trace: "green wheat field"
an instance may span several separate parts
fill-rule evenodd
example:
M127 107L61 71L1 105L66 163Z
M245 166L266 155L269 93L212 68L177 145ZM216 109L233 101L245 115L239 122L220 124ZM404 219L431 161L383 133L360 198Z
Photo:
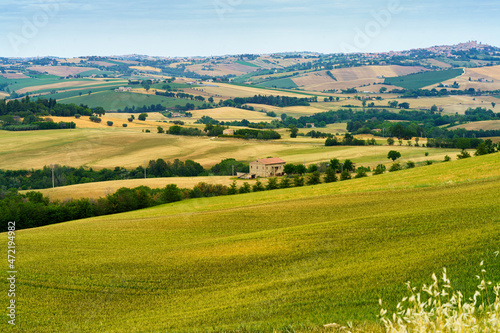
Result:
M394 307L406 293L405 281L418 285L428 281L432 273L446 267L455 286L471 297L478 283L475 277L482 260L492 282L500 282L500 259L493 254L500 249L500 154L482 156L343 182L222 197L195 199L122 214L76 221L16 232L16 264L18 271L16 284L17 332L335 332L322 325L333 323L366 327L372 332L380 329L378 299ZM7 233L0 235L0 248L7 249ZM1 290L8 290L7 280L1 279ZM0 331L7 330L7 320L1 320ZM2 305L7 303L7 292L2 292Z

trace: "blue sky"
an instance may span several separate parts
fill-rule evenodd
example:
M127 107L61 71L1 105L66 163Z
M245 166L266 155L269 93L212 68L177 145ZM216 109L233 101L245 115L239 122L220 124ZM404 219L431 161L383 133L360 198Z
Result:
M357 51L365 52L399 50L476 40L500 47L499 23L500 7L497 0L466 1L462 0L349 0L187 0L179 1L161 0L136 1L124 0L2 0L0 4L0 56L8 57L45 56L49 55L63 57L97 55L145 54L159 56L204 56L249 53L267 53L293 51L313 51L327 53Z

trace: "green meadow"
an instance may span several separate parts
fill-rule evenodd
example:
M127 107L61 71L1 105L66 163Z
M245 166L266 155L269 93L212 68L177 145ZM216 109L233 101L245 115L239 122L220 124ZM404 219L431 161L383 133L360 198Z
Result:
M394 308L405 292L405 281L418 285L430 280L431 274L446 267L455 287L470 297L478 282L475 276L483 259L491 281L500 281L500 259L493 254L499 250L500 224L500 180L499 157L497 153L489 155L336 183L231 196L190 200L123 214L76 221L16 232L17 267L19 274L17 285L17 330L23 332L292 332L327 331L322 325L332 323L377 326L378 298ZM7 236L2 234L0 245L7 248ZM7 290L7 281L0 282L2 290ZM5 319L0 325L1 329L8 329ZM1 296L6 303L6 292Z
M461 75L465 71L459 67L458 69L451 69L439 71L431 71L420 73L412 74L404 76L386 78L384 84L394 85L400 87L407 89L418 89L448 80L456 77Z
M282 78L284 79L280 79L263 82L258 84L258 85L262 87L273 88L277 88L288 89L295 88L299 87L297 85L292 79L288 78Z
M200 106L204 103L197 101L193 101L189 100L172 98L163 96L126 92L102 91L94 94L78 96L69 98L60 99L59 102L64 103L85 104L92 108L100 106L107 110L114 110L123 109L126 107L139 107L160 104L165 107L175 107L176 105L180 105L184 106L188 103L192 103L196 106ZM92 88L87 89L92 91Z

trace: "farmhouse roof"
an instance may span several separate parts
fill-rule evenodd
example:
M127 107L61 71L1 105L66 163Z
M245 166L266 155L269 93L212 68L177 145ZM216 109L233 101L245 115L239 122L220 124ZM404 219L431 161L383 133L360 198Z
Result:
M265 159L261 159L256 161L258 163L267 165L280 164L286 163L286 161L285 161L280 158L269 158Z

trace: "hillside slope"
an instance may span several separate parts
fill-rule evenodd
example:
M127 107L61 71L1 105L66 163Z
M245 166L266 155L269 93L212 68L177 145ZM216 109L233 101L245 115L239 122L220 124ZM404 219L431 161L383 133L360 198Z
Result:
M446 266L458 289L474 291L479 262L483 260L494 281L500 280L500 263L493 253L499 250L500 224L500 179L499 154L452 162L346 182L225 197L197 199L124 214L77 221L17 232L18 265L18 330L28 332L79 331L133 332L262 331L314 328L330 322L375 321L380 297L394 306L404 292L404 282L410 280L416 284L427 281L431 273ZM0 243L6 249L5 233ZM9 289L3 280L0 288Z

